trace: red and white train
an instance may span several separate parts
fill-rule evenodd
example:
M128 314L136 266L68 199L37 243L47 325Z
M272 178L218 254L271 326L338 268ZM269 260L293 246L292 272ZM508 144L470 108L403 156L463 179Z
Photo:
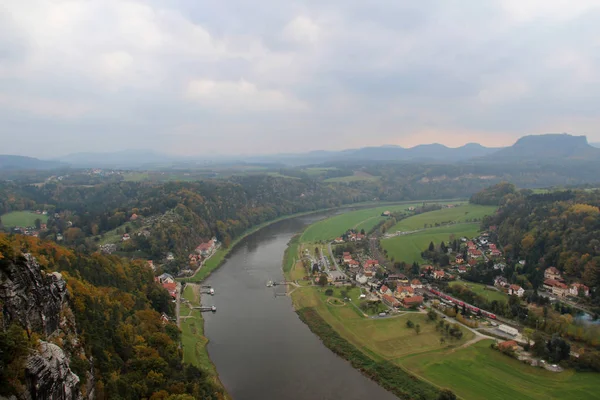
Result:
M428 290L435 295L440 297L440 298L448 301L457 305L461 307L463 306L468 309L472 312L477 313L481 312L481 315L491 319L497 319L496 315L494 314L466 303L458 299L456 299L435 289Z

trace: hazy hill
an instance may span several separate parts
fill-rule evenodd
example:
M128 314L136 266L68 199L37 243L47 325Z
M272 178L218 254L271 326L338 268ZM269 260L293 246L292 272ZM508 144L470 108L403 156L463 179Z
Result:
M36 158L23 156L9 155L0 155L0 169L9 170L44 170L65 167L65 164L55 161L51 161L41 160Z
M134 168L151 165L166 164L171 164L177 162L178 158L148 150L124 150L112 152L100 153L86 152L69 154L56 159L58 160L67 163L75 167L90 168L94 167L123 168Z
M550 162L573 161L600 161L600 149L592 146L587 141L586 136L575 136L567 134L546 134L542 135L535 135L525 136L519 139L514 145L500 150L485 158L485 161L502 162L522 162L533 161Z

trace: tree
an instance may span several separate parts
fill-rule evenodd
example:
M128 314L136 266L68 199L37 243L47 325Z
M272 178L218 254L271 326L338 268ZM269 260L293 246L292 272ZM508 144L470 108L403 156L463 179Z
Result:
M415 326L415 330L418 336L420 333L421 329L420 324L417 323Z
M451 390L447 389L442 389L439 394L438 396L438 400L456 400L457 398L456 396Z
M443 253L447 253L448 248L447 247L443 240L440 245L440 248Z
M430 309L427 313L427 315L430 321L435 321L437 318L437 313L432 309Z
M333 295L333 289L330 288L325 291L325 295L329 296Z
M440 345L446 344L445 343L445 339L444 337L440 337Z
M41 227L41 220L40 218L36 218L34 222L36 229L40 229Z
M407 328L413 328L414 326L414 322L413 324L412 320L408 319L410 320L407 320L406 324Z
M342 290L340 293L342 297L342 298L346 298L348 294L346 290Z
M361 229L360 233L363 235L365 235L365 230L363 229L365 228Z
M433 242L430 242L428 249L428 251L433 252L435 250L435 246Z
M328 284L328 278L326 274L321 274L318 281L318 284L323 287Z

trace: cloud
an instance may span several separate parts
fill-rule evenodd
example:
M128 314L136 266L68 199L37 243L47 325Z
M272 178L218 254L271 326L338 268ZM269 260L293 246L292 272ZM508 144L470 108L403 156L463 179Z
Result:
M600 103L600 61L597 50L600 34L600 10L597 1L427 0L416 2L343 0L286 2L269 1L260 7L244 1L211 2L204 0L182 0L161 3L154 0L34 0L24 1L0 0L0 135L4 152L42 156L47 152L91 151L139 146L184 153L220 152L224 153L296 151L392 143L412 145L419 139L455 145L472 137L484 144L511 144L518 135L560 130L587 135L598 142L600 135L590 128L600 123L595 104ZM49 134L54 139L38 150L32 150L29 143Z
M303 110L307 107L297 100L289 97L277 90L265 89L260 89L255 84L242 80L236 81L192 80L188 85L186 94L190 98L196 100L205 107L211 108L230 114L249 112L259 112L280 110L299 111Z

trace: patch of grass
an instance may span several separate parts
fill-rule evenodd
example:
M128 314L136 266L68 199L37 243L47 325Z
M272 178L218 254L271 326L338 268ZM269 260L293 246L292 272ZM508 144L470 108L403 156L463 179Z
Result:
M435 399L438 394L438 388L418 379L397 365L386 361L378 361L374 360L362 352L338 334L320 315L314 308L302 308L297 311L300 318L323 342L330 350L349 361L355 369L356 368L388 390L403 399L421 398L426 399Z
M486 340L449 354L437 352L423 354L404 359L402 363L405 367L419 375L442 386L450 387L456 394L465 399L488 399L493 400L516 399L600 399L600 373L581 373L570 370L559 373L555 373L526 365L499 352L490 348L492 341Z
M181 320L181 335L183 350L183 358L184 362L194 365L206 371L215 376L217 375L215 368L210 359L207 352L206 347L208 340L204 335L204 322L202 314L199 310L190 310L185 304L181 304L181 316L191 316L191 318L186 318ZM192 305L196 306L201 305L192 287L189 286L184 289L183 297L189 301Z
M47 223L48 217L47 215L37 214L33 212L29 211L16 211L7 213L0 216L2 223L5 227L16 227L14 226L24 227L35 226L35 220L40 219L41 223Z
M484 216L493 214L498 207L492 206L486 206L470 204L465 204L452 208L448 208L424 213L407 218L401 221L390 229L389 232L404 231L411 231L420 229L424 229L426 223L428 227L447 222L458 223L474 219L481 220Z
M486 289L486 285L482 284L462 281L454 281L450 282L450 286L466 286L472 291L485 298L489 302L496 300L500 302L506 302L508 299L508 295L502 292L494 290L490 290Z
M305 172L307 175L312 176L317 176L322 175L332 170L336 170L339 168L333 167L311 167L303 169L302 168L302 172Z
M442 241L449 242L450 235L454 234L457 239L463 236L470 237L476 236L479 230L479 223L471 223L469 224L461 224L429 229L417 233L389 238L381 240L381 244L384 250L387 250L387 255L390 259L393 257L395 261L403 261L409 263L416 262L423 263L424 261L421 256L421 252L425 250L431 241L437 244Z
M123 179L126 181L139 182L144 181L150 179L150 176L148 172L135 172L131 171L123 174Z
M98 236L99 239L98 244L101 245L111 243L117 243L121 241L124 233L126 233L126 228L129 227L132 233L134 230L134 222L127 222L110 231L108 231L103 234Z
M339 183L344 183L360 181L376 181L380 179L380 177L371 175L367 173L358 171L354 171L353 175L348 176L331 178L324 180L324 182Z
M368 230L384 219L381 215L385 210L394 212L403 211L412 206L417 206L422 203L414 202L416 203L397 204L377 207L348 212L319 221L311 225L305 230L300 239L301 242L317 242L323 240L332 240L341 235L351 228Z

